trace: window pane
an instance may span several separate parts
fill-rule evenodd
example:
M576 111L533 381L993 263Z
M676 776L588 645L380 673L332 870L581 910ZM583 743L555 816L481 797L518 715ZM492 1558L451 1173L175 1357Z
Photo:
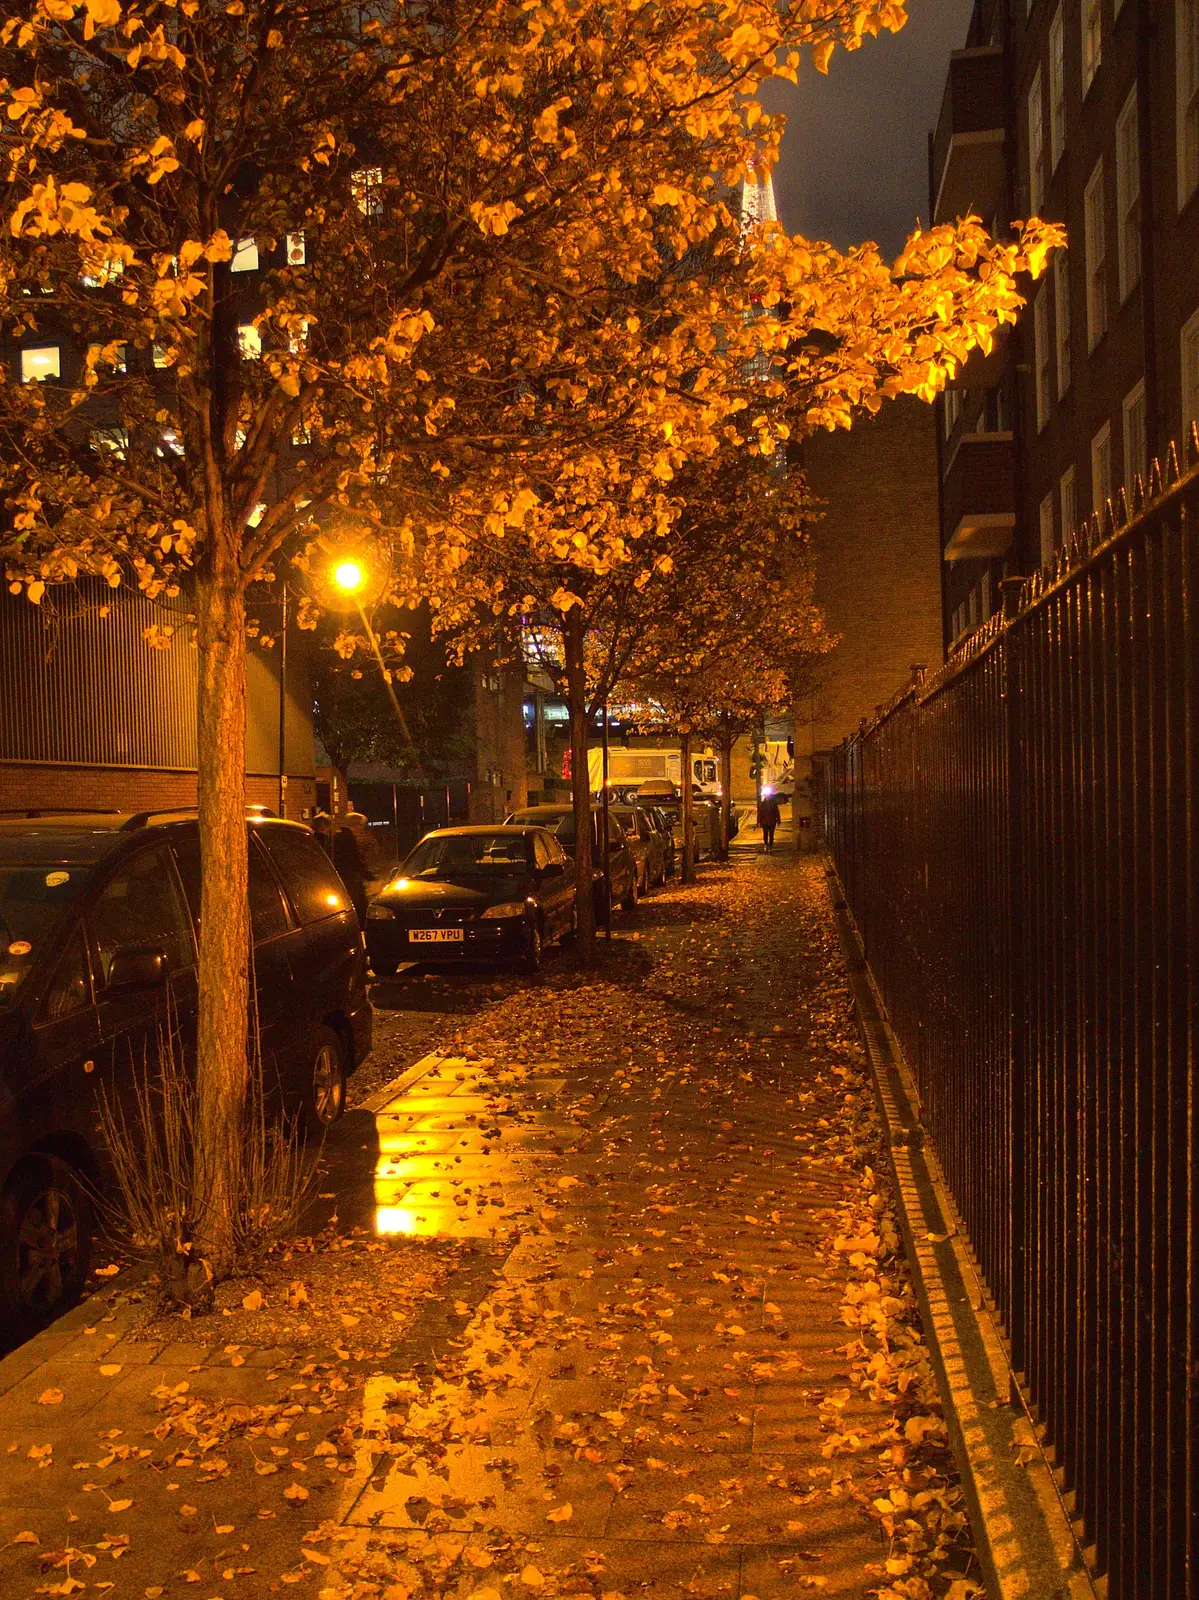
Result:
M74 933L42 1002L40 1020L52 1021L74 1014L89 1005L91 1000L90 979L85 941L81 927Z
M349 909L350 902L341 880L335 872L328 856L312 834L297 828L269 827L263 829L259 836L279 870L301 923L307 924Z
M277 880L252 835L249 841L249 903L252 934L256 944L272 939L287 931L290 923Z
M99 964L99 980L106 984L114 953L125 945L156 945L165 948L171 972L185 969L193 964L191 932L176 889L168 855L162 847L142 851L109 882L87 918Z
M61 377L60 356L59 346L27 348L21 352L21 377L24 382L39 381Z
M1049 564L1053 558L1055 545L1053 496L1051 492L1040 504L1039 512L1040 558L1042 567Z
M231 267L231 272L244 272L257 270L259 266L259 254L256 241L250 238L240 240L232 258Z

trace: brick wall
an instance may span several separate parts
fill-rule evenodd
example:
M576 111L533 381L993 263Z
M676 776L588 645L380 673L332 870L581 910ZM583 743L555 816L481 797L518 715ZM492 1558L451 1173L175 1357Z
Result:
M0 763L0 812L44 807L126 812L195 808L198 780L194 772L4 763ZM286 814L295 819L313 806L315 795L314 780L305 774L289 777ZM247 804L262 804L278 811L279 787L276 775L248 774L246 782Z
M804 444L804 463L812 493L826 502L812 532L817 562L816 598L830 631L841 636L835 651L821 663L817 686L794 707L797 778L812 753L832 748L908 680L912 664L936 665L942 658L935 412L922 402L907 398L885 404L876 417L859 422L851 431L819 434Z

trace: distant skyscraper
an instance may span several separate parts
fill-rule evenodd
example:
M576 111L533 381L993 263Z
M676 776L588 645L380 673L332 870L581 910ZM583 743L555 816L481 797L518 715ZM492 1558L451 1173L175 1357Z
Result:
M772 174L767 171L763 177L743 179L740 189L740 212L743 231L764 222L777 221L777 212Z

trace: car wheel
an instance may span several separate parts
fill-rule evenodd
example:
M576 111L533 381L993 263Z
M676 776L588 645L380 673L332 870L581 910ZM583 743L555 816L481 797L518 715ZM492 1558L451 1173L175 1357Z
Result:
M306 1133L312 1136L320 1136L336 1123L344 1112L346 1097L346 1072L344 1046L338 1035L329 1026L318 1028L310 1053L310 1061L304 1093L303 1120Z
M94 1226L92 1206L79 1175L65 1161L53 1156L37 1156L21 1161L4 1190L0 1215L0 1310L6 1328L28 1333L46 1325L78 1300L90 1266Z
M380 958L370 957L370 966L372 973L377 977L381 978L394 976L398 969L399 963L399 958Z
M543 949L543 942L540 918L534 918L531 925L529 939L529 946L520 964L521 970L528 974L533 974L539 971L542 963Z
M635 873L631 880L629 890L620 902L622 910L629 911L635 910L638 902L638 879Z

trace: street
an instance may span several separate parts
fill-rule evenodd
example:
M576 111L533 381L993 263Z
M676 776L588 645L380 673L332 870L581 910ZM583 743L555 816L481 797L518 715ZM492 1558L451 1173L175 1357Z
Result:
M92 1300L0 1365L1 1580L6 1595L67 1594L62 1578L119 1580L125 1594L261 1595L283 1591L333 1597L518 1596L867 1596L895 1579L965 1578L973 1571L970 1542L878 1158L877 1127L820 861L783 848L771 859L747 851L642 905L590 974L556 955L536 979L391 979L374 993L404 1072L399 1089L361 1095L328 1142L320 1188L338 1226L265 1268L258 1294L241 1282L211 1320L154 1319L134 1291ZM439 1048L413 1066L400 1059L405 1016L420 1015L419 1049Z

